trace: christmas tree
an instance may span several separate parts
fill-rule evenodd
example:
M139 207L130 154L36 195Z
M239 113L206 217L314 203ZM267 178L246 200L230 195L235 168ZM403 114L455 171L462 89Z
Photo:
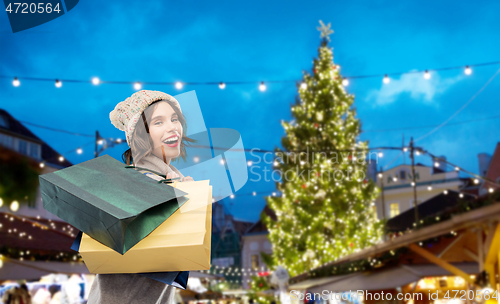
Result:
M313 61L313 74L304 72L303 82L298 85L298 97L291 109L294 120L290 122L281 122L287 135L281 139L284 150L276 149L275 170L279 171L282 178L277 184L278 190L282 192L282 197L267 197L268 206L276 213L276 221L263 213L262 219L269 229L269 239L273 246L272 264L284 266L292 276L299 274L376 243L382 235L382 223L377 220L373 205L380 191L366 175L368 161L377 161L369 158L367 142L358 141L361 125L353 106L354 96L349 94L345 90L339 66L333 63L333 51L328 45L331 25L326 26L321 22L320 28L322 40L319 49L319 57Z

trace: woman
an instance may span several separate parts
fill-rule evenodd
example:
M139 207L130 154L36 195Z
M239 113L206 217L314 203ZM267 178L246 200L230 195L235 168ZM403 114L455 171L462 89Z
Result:
M149 171L154 171L164 175L168 178L179 178L182 182L194 180L189 176L184 177L171 163L174 159L180 160L179 156L185 160L186 152L185 143L195 141L185 136L187 126L178 101L170 95L157 91L142 90L135 93L124 101L119 103L110 114L110 118L113 125L126 133L127 142L130 148L123 153L122 157L127 165L133 164L137 167L148 169L139 171L157 180L163 179L162 177ZM103 303L109 304L136 303L146 304L151 303L174 303L175 287L166 284L137 274L98 274L93 282L88 299L88 304Z

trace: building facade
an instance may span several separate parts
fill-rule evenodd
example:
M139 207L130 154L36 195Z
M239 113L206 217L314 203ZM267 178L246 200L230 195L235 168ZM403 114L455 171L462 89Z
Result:
M377 215L379 219L388 219L398 215L403 212L414 207L414 195L412 169L411 165L400 165L386 171L378 173L376 182L381 191L381 195L375 200ZM442 170L437 167L426 166L418 163L415 167L415 176L417 205L447 190L453 190L458 191L469 185L469 180L460 178L458 171L446 171ZM444 164L439 167L445 168Z
M492 156L488 154L484 153L479 154L478 157L480 160L480 167L482 163L483 168L481 171L480 175L485 176L488 180L482 182L481 186L479 190L479 194L482 195L498 190L500 188L499 183L500 185L500 143L497 143L495 150Z
M265 224L260 220L249 228L245 234L243 235L241 259L242 267L245 270L242 275L242 287L246 289L250 288L251 277L258 275L266 275L269 269L263 260L261 253L272 254L272 245L268 238L268 230ZM275 218L274 212L266 205L262 212L268 214L271 218Z
M5 110L0 109L0 147L2 155L0 161L6 162L12 159L21 159L27 163L35 170L42 174L50 173L72 165L71 163L63 158L61 159L61 155L34 134ZM0 212L14 212L19 215L49 219L60 220L59 218L45 210L43 206L40 190L38 186L36 195L32 198L26 197L21 197L15 200L19 202L19 208L12 208L12 201L8 201L1 197ZM3 172L15 178L15 172ZM19 187L22 187L22 181L19 181ZM15 167L10 170L15 171Z

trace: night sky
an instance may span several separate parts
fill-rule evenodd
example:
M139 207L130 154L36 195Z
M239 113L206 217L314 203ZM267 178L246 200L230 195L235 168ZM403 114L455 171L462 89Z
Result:
M290 104L295 102L297 91L294 81L268 84L265 92L258 91L258 81L300 80L304 71L310 71L320 42L319 20L330 23L335 32L331 37L335 63L340 65L342 75L347 77L461 66L500 61L500 24L498 20L500 1L461 2L448 1L333 1L95 1L82 0L75 8L63 16L40 26L13 35L6 13L0 13L0 75L9 77L0 79L0 105L18 120L92 136L97 129L105 137L124 138L124 134L110 124L109 113L117 103L134 93L132 85L65 83L57 89L52 82L23 81L22 77L33 77L88 80L96 76L103 80L164 82L255 81L255 84L233 85L221 90L216 86L192 85L179 90L172 86L146 85L143 89L158 90L175 95L195 89L207 127L236 128L241 134L245 148L271 149L279 145L284 132L280 120L291 120ZM355 105L362 123L361 140L369 140L370 146L402 146L403 136L407 145L410 137L420 138L445 121L466 104L471 102L444 127L418 141L417 145L473 172L478 172L477 153L492 153L499 139L500 125L499 89L500 77L492 78L500 68L499 64L474 68L470 77L461 69L433 73L431 79L425 80L420 73L395 76L389 84L383 84L381 77L351 80L347 90L356 96ZM265 203L263 196L237 196L255 191L272 193L275 189L275 182L249 182L232 199L225 200L227 210L237 218L256 221ZM27 125L37 135L62 154L93 141L91 137L69 135ZM75 164L93 158L93 147L91 143L83 148L84 154L71 153L65 156ZM380 165L389 168L403 162L396 152L386 152ZM118 159L126 148L124 144L104 152ZM21 87L12 87L13 76L21 78ZM417 161L430 164L430 159L422 156Z

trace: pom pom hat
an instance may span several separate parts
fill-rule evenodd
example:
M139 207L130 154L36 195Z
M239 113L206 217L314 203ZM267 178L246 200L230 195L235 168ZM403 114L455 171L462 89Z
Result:
M146 108L150 106L153 102L163 100L168 100L173 102L181 112L182 112L178 101L170 95L159 91L142 90L135 93L124 101L117 104L114 110L110 112L110 120L113 125L120 130L125 131L128 145L130 146L137 122L141 119L141 115Z

